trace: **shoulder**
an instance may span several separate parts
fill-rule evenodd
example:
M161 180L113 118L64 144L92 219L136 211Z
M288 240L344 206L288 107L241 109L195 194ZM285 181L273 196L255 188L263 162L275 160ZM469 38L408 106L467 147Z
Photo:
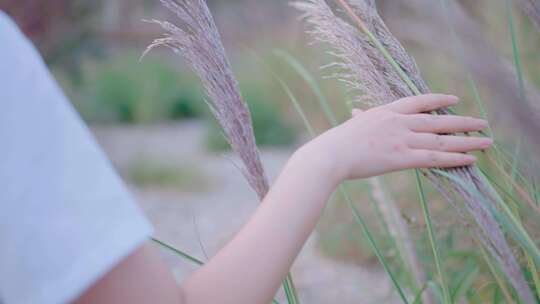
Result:
M39 58L37 50L34 48L32 43L19 28L13 19L8 15L4 11L0 10L0 45L2 46L0 49L0 67L1 67L0 71L10 71L5 68L15 68L19 69L23 68L29 55ZM19 66L15 66L16 63Z
M23 38L24 36L21 32L16 24L4 11L0 10L0 39L3 40L7 40L16 38L17 39Z

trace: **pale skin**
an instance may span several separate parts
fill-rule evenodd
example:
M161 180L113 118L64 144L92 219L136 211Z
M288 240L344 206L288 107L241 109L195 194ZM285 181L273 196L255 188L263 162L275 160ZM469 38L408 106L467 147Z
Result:
M465 135L441 135L479 131L487 127L487 121L470 117L429 115L423 113L457 104L459 98L449 95L431 94L402 99L390 104L364 111L354 110L351 119L319 136L296 151L286 165L258 209L237 235L205 265L195 272L179 285L161 260L155 247L148 244L143 245L108 273L75 302L79 304L94 303L131 303L194 304L203 303L266 304L270 302L299 252L315 226L330 196L339 184L347 180L366 178L404 169L440 167L446 168L470 165L476 162L476 157L464 153L490 148L492 139Z

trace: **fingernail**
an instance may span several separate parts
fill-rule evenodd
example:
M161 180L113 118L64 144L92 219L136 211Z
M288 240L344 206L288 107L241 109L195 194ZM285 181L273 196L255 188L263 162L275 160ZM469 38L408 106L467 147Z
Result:
M478 127L484 129L482 128L487 128L489 125L487 121L483 119L475 119L477 124L478 124Z
M492 146L493 144L493 139L489 138L485 138L484 140L483 138L483 141L481 145L484 148L488 148Z
M453 103L458 103L460 100L460 98L454 95L448 95L449 100Z
M466 155L467 162L473 163L477 161L477 157L472 155Z

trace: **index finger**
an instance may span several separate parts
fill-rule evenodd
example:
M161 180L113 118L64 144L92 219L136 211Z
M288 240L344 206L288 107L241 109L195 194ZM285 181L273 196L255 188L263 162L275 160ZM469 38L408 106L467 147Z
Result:
M383 106L384 109L395 112L403 114L415 114L424 112L428 112L453 105L459 102L459 98L453 95L439 94L426 94L422 95L407 97L403 98L389 104Z

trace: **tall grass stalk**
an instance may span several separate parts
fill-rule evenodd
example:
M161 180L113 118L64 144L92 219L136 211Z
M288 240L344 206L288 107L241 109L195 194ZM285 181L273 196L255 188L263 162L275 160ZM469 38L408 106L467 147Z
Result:
M483 247L483 246L479 241L475 241L478 245L483 258L501 291L507 302L508 303L512 303L514 302L511 295L510 291L509 291L506 283L502 277L500 276L498 271L493 263L492 264L491 258Z
M187 260L197 265L201 266L205 264L203 261L190 255L179 249L178 249L171 245L156 238L152 237L151 236L151 240L158 245L174 254ZM273 299L272 298L272 303L275 304L280 304L277 300Z
M521 58L517 42L517 36L515 30L512 8L512 0L505 0L506 8L506 12L508 23L508 28L510 33L511 39L512 51L514 62L515 67L518 80L519 90L522 103L527 101L525 85L523 77L523 70Z
M402 218L396 203L388 194L380 177L374 177L367 180L371 187L371 193L377 204L373 205L377 212L383 216L383 224L387 229L392 242L396 247L399 257L407 270L407 274L410 278L417 291L421 286L425 285L426 277L418 259L410 233L406 223ZM328 100L323 94L314 78L298 60L288 53L281 50L279 50L274 53L284 59L304 80L314 92L321 107L327 119L333 127L337 125L337 119L334 113L330 110L330 106ZM433 295L429 292L422 293L422 297L425 303L433 303Z
M445 277L440 256L439 247L434 231L430 214L422 183L420 176L419 170L415 170L415 175L417 188L419 195L423 213L426 224L428 234L437 270L443 291L444 303L451 303L450 295L447 283Z
M408 304L408 301L402 288L391 270L389 265L378 246L369 228L362 217L358 209L355 205L345 186L343 184L338 186L338 190L351 210L356 221L360 226L370 245L379 261L390 278L403 303ZM296 97L288 86L279 77L275 76L281 87L285 91L294 107L303 121L307 130L313 138L317 135L312 125L309 121Z
M425 286L426 276L421 266L407 225L401 216L397 205L393 198L388 195L381 177L374 177L367 180L371 187L371 193L373 198L377 203L373 205L378 214L382 215L383 224L386 228L391 239L397 250L399 256L416 290L420 290L421 286ZM329 102L314 77L294 56L282 50L275 50L274 53L281 58L305 81L316 96L319 104L331 126L335 126L339 123L335 114L331 109ZM312 128L298 102L293 102L293 104L311 134L316 134L309 128ZM433 303L433 297L429 291L421 294L425 303Z
M153 237L150 239L155 243L164 248L185 259L199 266L204 264L204 262L203 261L188 254L183 251L176 248L168 244Z
M438 174L451 180L463 187L468 189L477 199L482 204L489 209L490 213L494 215L509 234L525 249L527 253L533 253L530 255L534 258L535 262L540 262L540 252L533 241L525 230L521 222L503 200L498 195L496 198L496 202L500 208L504 211L504 214L502 213L485 198L479 190L475 189L460 177L454 176L442 170L434 169ZM488 181L489 191L496 192ZM481 177L485 179L488 178L482 173Z
M508 23L508 27L511 38L512 51L517 78L521 100L523 102L527 102L527 91L525 85L523 67L521 56L517 41L517 35L514 22L512 7L512 0L505 0L506 7L506 11ZM512 184L509 192L512 193L513 192L516 178L516 174L518 173L517 165L519 157L519 153L522 143L520 139L518 139L518 143L516 147L516 151L514 154L514 161L512 164L511 176ZM540 12L540 4L536 4L536 9Z
M517 0L517 2L521 9L528 15L530 19L539 31L540 31L540 3L536 0Z
M344 0L336 0L360 31L355 33L351 26L336 16L323 0L305 0L295 5L306 13L306 18L315 29L311 31L320 41L330 43L335 50L336 57L343 61L335 65L351 72L344 75L345 80L373 96L383 96L382 102L390 102L400 97L429 93L429 89L422 78L416 65L398 41L389 31L377 12L372 1L350 0L355 6L355 10ZM474 167L464 167L444 171L436 170L425 171L440 191L446 187L444 180L448 180L452 190L458 193L464 200L466 209L473 217L477 224L476 232L493 257L497 259L521 299L526 303L534 303L534 299L515 256L509 246L499 225L511 225L510 235L532 254L536 255L537 248L525 231L515 225L514 219L505 209L505 214L495 213L491 206L479 201L477 192L481 194L480 199L498 203L499 196ZM448 110L437 110L437 114L449 114ZM451 179L437 172L440 171L455 178ZM466 181L458 184L457 180ZM358 16L362 16L366 23Z
M360 29L363 32L367 35L369 39L381 53L411 90L414 95L421 95L422 93L388 51L375 35L370 31L366 25L356 14L349 4L344 0L337 0L337 1L345 11L349 17L353 20ZM415 178L418 191L422 207L424 218L426 222L430 243L433 253L437 269L443 290L444 300L445 303L450 303L450 297L447 285L445 281L440 259L440 255L436 239L434 235L431 218L430 217L424 192L420 178L419 170L415 170Z
M358 27L364 32L375 45L377 49L381 52L387 61L389 61L393 68L396 69L402 79L416 95L420 94L420 91L400 65L395 60L382 43L372 34L368 28L356 14L345 0L337 0L351 18L356 22ZM520 239L526 239L525 246L531 248L530 250L534 252L539 252L534 243L520 224L519 220L516 220L512 213L500 198L497 193L488 182L485 184L495 199L501 206L513 223L515 228L520 231L520 236L516 237ZM465 188L470 188L474 185L468 185L461 179L460 185ZM480 197L484 195L481 191L476 190L475 194ZM450 180L456 181L460 178L455 177ZM443 171L437 170L439 175ZM446 177L450 176L450 174L446 173ZM523 82L522 77L520 77L522 84ZM515 55L519 60L519 55ZM540 255L536 254L537 259ZM509 18L510 22L512 19L510 16ZM521 61L517 60L518 64Z
M195 74L199 77L206 91L208 98L208 105L221 126L225 136L232 149L241 159L243 165L241 171L262 202L269 189L269 183L261 161L255 139L250 111L242 98L217 28L212 15L204 0L183 0L179 2L172 0L160 0L163 6L175 14L180 20L180 26L165 21L153 20L148 21L158 25L165 31L164 37L155 39L143 54L143 56L155 47L163 46L171 49L176 53L183 57ZM284 279L283 285L289 304L295 304L299 303L296 291L290 273Z
M472 73L466 65L465 55L463 47L461 42L452 23L450 15L450 9L448 0L440 0L443 11L450 34L453 46L456 54L459 60L462 64L466 75L467 84L469 87L478 110L482 118L488 119L485 107L476 82L473 77ZM494 157L491 156L493 153L487 150L485 154L491 163L503 176L507 177L508 175L507 170L500 165L505 163L514 169L516 160L512 161L507 160L497 141L496 140L493 148L494 152ZM515 180L509 180L510 185L518 191L519 195L523 197L536 212L540 214L540 209L532 201L531 197ZM534 193L528 182L518 170L512 170L512 175L517 175L525 185L530 193ZM488 123L489 136L494 138L495 134L490 123ZM517 78L519 78L523 84L523 76ZM520 91L520 95L524 95L524 91ZM517 60L516 62L521 62L521 60Z
M518 202L512 195L513 190L516 189L521 197L525 199L533 210L540 214L540 209L534 204L526 191L516 183L517 175L521 175L517 167L517 157L513 160L511 177L507 173L499 164L504 156L500 152L497 143L494 147L495 151L495 158L487 157L505 178L509 184L508 196L518 203ZM521 63L513 21L510 0L506 0L506 10L510 34L511 32L512 47L514 59L520 91L521 100L526 102L526 93L523 79ZM460 60L464 63L464 56L462 47L450 19L449 13L448 0L441 0L441 2L456 51ZM472 92L477 106L483 118L488 118L476 84L470 72L466 68L467 80ZM535 263L531 256L524 250L527 262L527 266L532 275L536 291L540 299L540 280ZM499 278L487 256L484 249L481 247L482 255L488 264L507 301L510 299L509 294L503 281ZM489 123L489 130L492 138L494 134ZM486 177L490 178L491 183L495 181L483 172Z

